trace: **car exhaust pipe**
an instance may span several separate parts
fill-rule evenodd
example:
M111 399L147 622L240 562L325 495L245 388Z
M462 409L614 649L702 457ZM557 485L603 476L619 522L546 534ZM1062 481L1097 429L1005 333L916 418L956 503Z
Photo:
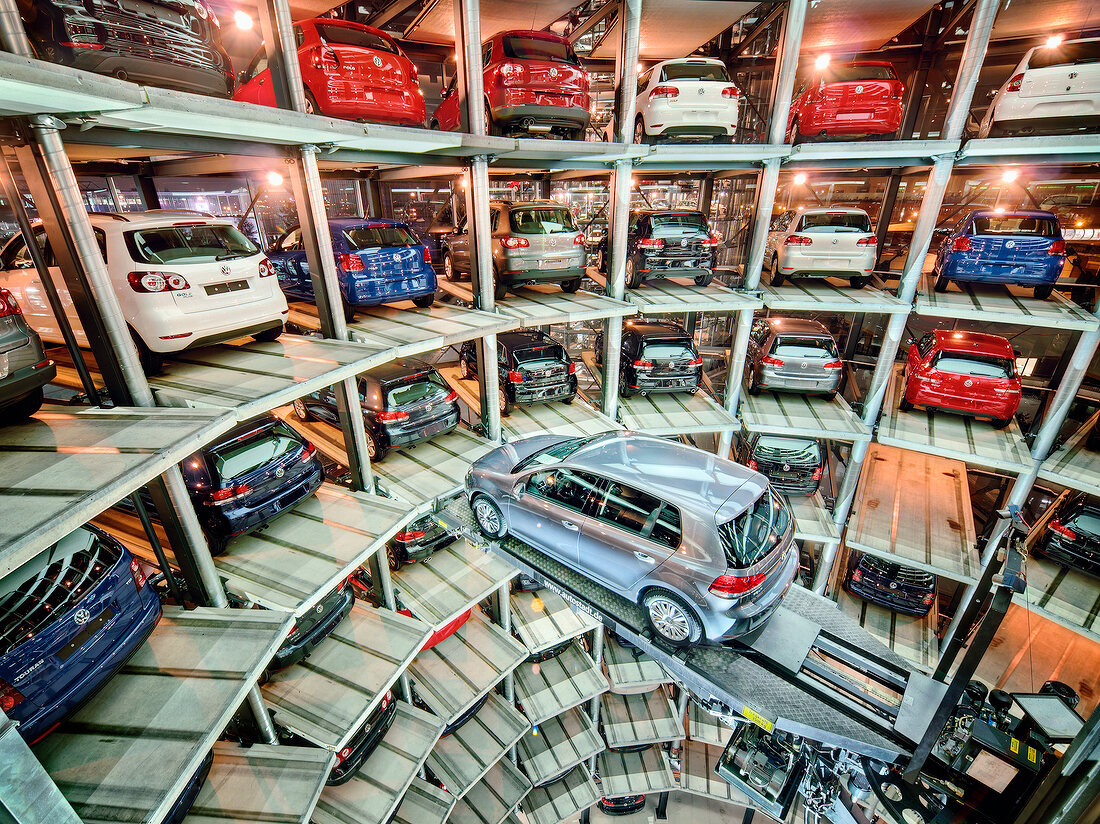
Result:
M121 69L117 69L113 72L113 76L120 80L124 81L128 80L128 74L125 70L120 68Z

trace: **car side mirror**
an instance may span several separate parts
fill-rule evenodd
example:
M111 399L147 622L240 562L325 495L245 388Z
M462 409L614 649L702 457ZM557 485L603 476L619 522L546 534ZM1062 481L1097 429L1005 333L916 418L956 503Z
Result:
M512 492L513 492L514 497L518 499L523 497L525 493L525 481L520 481L514 485Z
M914 339L910 338L906 340L906 346L911 346L915 343Z
M243 70L238 73L237 78L238 85L243 85L248 82L249 78L247 70Z
M944 236L948 235L951 231L949 227L939 227L934 230L934 234Z

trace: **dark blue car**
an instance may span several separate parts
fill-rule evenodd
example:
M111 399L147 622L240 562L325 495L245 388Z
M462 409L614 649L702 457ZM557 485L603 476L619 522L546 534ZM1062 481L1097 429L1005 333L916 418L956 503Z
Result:
M74 531L0 582L0 709L19 724L19 732L29 742L34 743L83 704L102 687L149 635L161 615L161 605L141 566L120 542L93 526L84 526Z
M1027 210L1000 212L993 210L978 210L970 213L945 237L938 250L934 270L934 290L943 293L952 281L1033 286L1035 298L1045 299L1049 297L1065 263L1066 246L1057 217L1052 212Z
M417 307L426 308L434 303L436 280L428 247L420 241L406 223L378 218L341 218L329 220L345 314L350 320L356 308L411 299ZM295 226L280 238L267 253L269 260L274 264L280 287L287 296L313 301L314 293L300 227Z

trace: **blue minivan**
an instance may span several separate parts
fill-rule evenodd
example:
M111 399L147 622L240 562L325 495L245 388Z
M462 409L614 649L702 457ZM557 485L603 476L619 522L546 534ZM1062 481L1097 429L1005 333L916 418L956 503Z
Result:
M335 218L329 220L345 316L350 320L358 308L411 299L417 307L426 308L434 302L437 282L428 247L419 240L406 223L380 218ZM287 296L312 301L314 292L300 226L295 226L278 239L267 254L275 269L280 287Z
M945 292L951 281L1033 286L1035 297L1041 299L1049 297L1065 263L1066 246L1057 217L1052 212L1033 210L999 211L994 210L976 210L967 215L955 228L947 233L938 250L933 273L935 292Z
M104 685L151 633L161 614L161 603L146 579L142 566L119 541L97 528L85 524L0 581L0 709L19 724L19 732L30 744L42 738Z

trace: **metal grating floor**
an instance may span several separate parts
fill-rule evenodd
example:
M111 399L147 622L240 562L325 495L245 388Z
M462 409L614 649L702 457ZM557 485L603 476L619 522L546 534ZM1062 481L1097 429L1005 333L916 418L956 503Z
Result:
M602 794L608 798L634 794L653 794L675 790L678 786L667 757L661 747L653 746L638 752L621 752L605 751L596 758Z
M603 668L609 680L611 693L630 694L651 692L657 687L672 680L659 663L643 650L622 645L613 633L605 633Z
M787 393L763 392L755 397L747 392L742 393L740 413L744 429L749 432L777 435L785 435L846 441L869 441L872 433L839 394L831 402L821 396Z
M946 292L938 293L931 288L932 275L927 275L915 300L914 311L920 315L981 321L1037 328L1084 330L1095 329L1100 322L1091 314L1067 299L1056 290L1047 300L1037 300L1031 294L1031 289L988 284L952 283Z
M449 793L416 776L405 793L394 815L393 824L444 824L456 799Z
M447 821L453 824L499 824L509 818L524 798L530 788L530 783L521 771L506 758L495 763L485 776L468 790L466 794L456 802Z
M660 743L677 740L683 736L683 726L675 707L663 688L659 687L651 692L627 695L605 694L601 696L601 711L600 720L603 735L608 747L617 749L647 743Z
M528 824L558 824L577 815L597 802L602 795L592 779L588 774L586 766L581 765L570 771L562 780L545 786L532 789L525 800L524 807Z
M841 279L795 278L777 288L761 283L764 304L771 310L779 313L794 312L857 314L908 314L910 305L886 292L870 287L855 289Z
M1100 454L1088 449L1084 446L1089 431L1088 427L1072 436L1043 462L1038 473L1039 478L1096 496L1100 496Z
M588 615L574 611L560 595L547 588L536 592L513 592L510 597L514 631L532 654L540 653L569 639L596 629L600 625Z

